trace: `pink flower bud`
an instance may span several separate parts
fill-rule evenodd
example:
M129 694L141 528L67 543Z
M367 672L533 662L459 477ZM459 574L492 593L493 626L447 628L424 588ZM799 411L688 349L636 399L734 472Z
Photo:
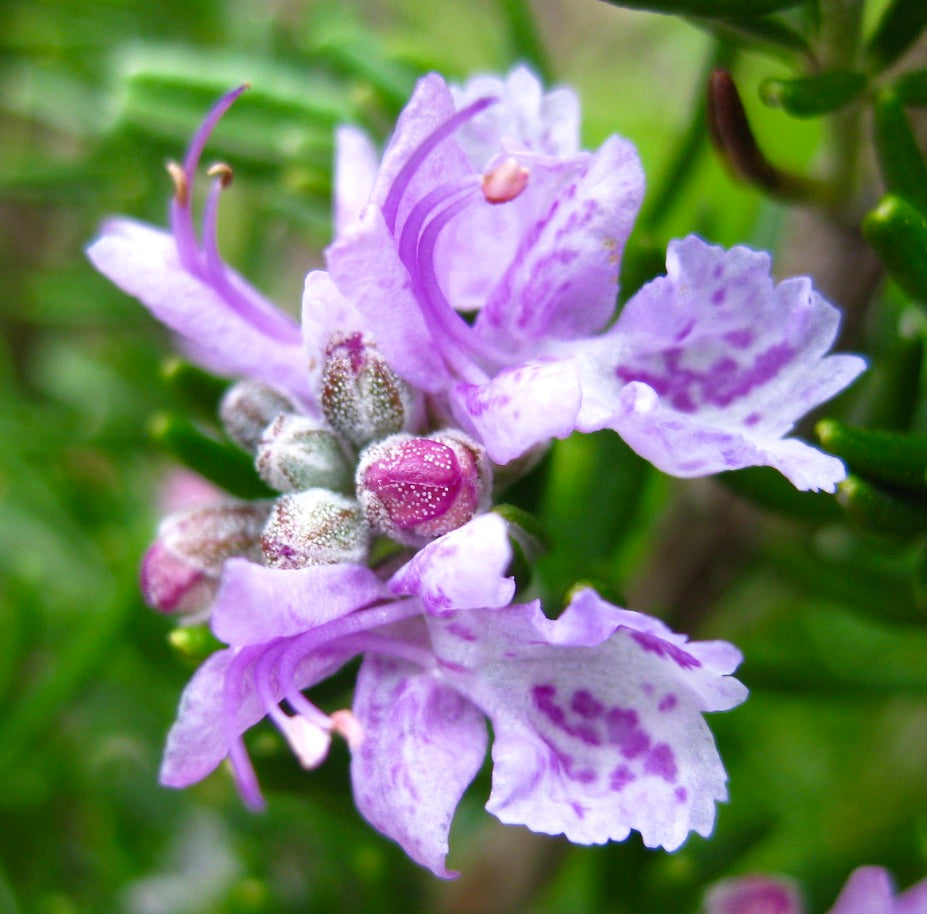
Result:
M349 487L352 474L341 445L335 435L307 417L290 414L279 414L267 427L257 449L255 464L261 478L279 492L290 492L319 487L336 490L345 490Z
M406 545L417 546L460 527L488 505L491 485L491 471L483 448L459 432L450 430L428 437L416 437L406 434L396 435L370 446L361 456L356 476L358 497L368 520L373 528Z
M724 880L711 888L706 895L704 906L705 914L804 914L804 905L793 881L779 877L759 875L748 875Z
M313 488L301 492L284 495L275 502L262 536L262 549L267 566L284 569L293 569L314 565L365 561L367 554L369 531L357 501L321 488Z
M411 423L415 409L413 392L409 385L396 375L374 345L366 341L359 332L346 336L335 335L327 346L321 400L325 416L332 428L359 449L372 442L401 431Z
M290 400L267 385L255 380L244 380L236 383L227 390L220 403L219 416L229 437L250 453L255 452L267 427L279 413L295 413L296 408Z
M144 557L141 570L141 588L145 600L151 607L166 613L190 613L205 609L214 597L224 559L234 556L244 556L256 561L261 561L260 539L270 510L268 503L229 503L201 507L169 516L161 523L156 540Z

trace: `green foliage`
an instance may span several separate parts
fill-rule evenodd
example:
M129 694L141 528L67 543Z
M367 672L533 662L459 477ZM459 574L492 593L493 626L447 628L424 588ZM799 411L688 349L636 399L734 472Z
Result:
M866 87L866 78L863 74L847 71L832 71L819 76L788 80L769 78L760 84L760 93L765 103L775 107L780 107L795 117L814 117L840 109L858 97Z

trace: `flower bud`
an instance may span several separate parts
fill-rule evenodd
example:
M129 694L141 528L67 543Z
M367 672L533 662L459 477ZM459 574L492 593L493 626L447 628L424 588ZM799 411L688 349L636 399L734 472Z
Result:
M313 565L347 562L363 562L367 554L369 531L357 501L319 487L304 491L284 495L275 502L261 539L265 564L273 568L292 569Z
M491 485L491 473L484 449L460 432L448 430L429 437L416 437L406 434L396 435L370 446L361 456L356 475L358 497L371 527L406 545L417 546L460 527L479 511L487 509Z
M317 487L345 491L350 485L352 473L337 437L332 432L321 428L309 417L282 413L268 425L257 449L255 464L259 475L270 486L280 492L293 492Z
M326 360L323 375L321 402L326 418L333 429L358 448L403 430L411 422L414 409L413 392L409 385L396 375L374 345L366 341L359 332L348 336L334 335L326 350Z
M160 526L157 538L144 557L141 570L141 588L145 600L151 607L166 613L190 613L205 609L214 597L224 559L234 556L243 556L259 562L262 557L260 545L262 532L270 510L268 503L238 503L228 502L196 508L167 517Z
M243 380L232 385L225 393L220 403L219 416L229 437L250 453L254 453L261 441L264 431L277 415L283 413L294 413L297 409L290 400L267 385L255 380Z

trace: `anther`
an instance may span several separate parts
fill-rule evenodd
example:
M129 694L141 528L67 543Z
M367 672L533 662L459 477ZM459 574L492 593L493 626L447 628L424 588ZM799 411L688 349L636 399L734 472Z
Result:
M526 187L529 177L529 170L516 159L511 157L506 159L493 169L483 174L482 179L482 190L487 201L491 204L499 204L509 202L519 196Z
M221 187L224 189L230 185L233 179L234 175L233 169L227 163L219 162L212 165L207 171L207 175L211 177L219 176Z
M185 208L189 202L189 186L186 174L183 169L177 162L169 161L166 166L166 168L173 182L175 190L175 199L178 205Z

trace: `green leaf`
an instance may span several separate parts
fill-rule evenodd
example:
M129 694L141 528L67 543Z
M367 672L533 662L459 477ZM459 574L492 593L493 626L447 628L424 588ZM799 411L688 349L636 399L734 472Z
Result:
M921 212L900 196L890 194L883 199L877 207L864 218L862 226L864 236L879 255L892 277L907 294L922 303L927 302L927 218Z
M528 64L548 84L552 81L554 75L536 25L532 11L527 0L497 0L497 5L507 25L510 53L511 58Z
M792 614L784 618L776 638L768 635L752 647L738 675L751 688L763 687L794 692L806 692L845 698L849 695L903 693L921 695L927 694L927 666L923 662L924 651L927 646L927 635L920 626L890 626L871 619L829 608L815 608L812 612Z
M904 73L894 84L894 88L903 104L911 106L927 106L927 68Z
M811 51L807 38L799 31L780 18L773 16L722 19L708 18L694 18L693 24L707 31L726 42L733 45L749 44L768 51L785 51L806 54Z
M927 434L917 435L878 430L855 428L833 419L825 419L817 423L816 430L817 436L827 450L843 459L852 471L872 480L913 489L920 492L927 492L927 480L924 475L927 468Z
M128 56L124 67L127 71L119 113L120 120L156 136L184 144L217 99L233 87L247 81L251 87L216 128L215 145L230 154L258 161L303 161L307 158L329 158L332 145L332 128L338 123L355 118L355 107L346 92L313 75L269 64L266 60L209 52L145 47Z
M162 376L166 384L177 396L182 404L202 418L214 422L217 418L219 403L228 386L228 382L209 373L177 357L173 357L165 362L162 368Z
M923 212L927 213L927 168L898 94L892 90L887 89L880 92L875 102L873 115L874 141L880 167L888 191L903 196Z
M796 117L814 117L840 109L859 96L866 87L866 78L863 74L849 71L833 71L816 76L791 80L768 78L760 86L760 96L767 105L781 108Z
M244 499L267 498L276 494L260 480L255 471L252 457L233 444L221 442L204 434L187 418L179 415L163 413L154 417L150 424L150 433L153 439L182 463L231 494Z
M837 499L845 508L850 517L863 528L872 532L900 536L909 536L927 531L927 504L914 501L909 497L902 497L891 493L855 475L850 475L839 487Z
M876 69L880 70L890 65L912 46L927 25L927 4L922 0L893 0L883 14L875 31L866 45L866 54Z
M615 5L650 12L718 18L718 19L760 16L798 5L804 0L607 0Z

